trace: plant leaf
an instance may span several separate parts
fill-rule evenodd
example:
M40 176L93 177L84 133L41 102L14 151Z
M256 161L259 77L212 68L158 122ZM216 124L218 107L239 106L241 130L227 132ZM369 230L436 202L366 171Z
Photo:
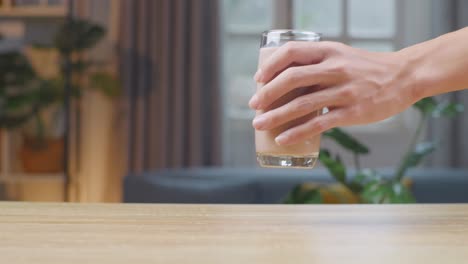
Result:
M45 80L41 81L41 83L36 95L38 98L42 105L47 105L60 101L63 97L63 82L59 79L54 79L50 80Z
M382 203L386 197L386 193L388 193L388 187L383 184L382 184L381 180L376 180L371 182L364 186L364 188L360 195L361 197L361 201L365 203L371 203L375 204Z
M94 72L90 77L90 87L93 89L100 91L105 95L111 98L113 98L117 97L121 95L121 86L119 80L110 74L105 72Z
M373 181L380 180L381 176L377 173L377 171L369 169L363 169L365 170L358 171L349 184L349 186L351 190L358 193L362 191L367 184Z
M329 151L325 149L321 149L320 151L319 158L320 162L325 166L336 180L340 182L345 183L346 179L346 169L344 165L338 157L334 160Z
M436 118L441 116L448 117L453 117L460 113L464 111L464 106L461 104L446 102L438 103L436 99L432 97L427 97L415 103L413 106L419 110L420 110L423 115L431 115Z
M392 191L389 200L390 203L415 203L416 201L414 197L409 188L408 188L400 182L396 182L391 185Z
M296 185L293 189L288 195L284 201L284 203L289 204L318 204L323 202L321 194L319 188L315 188L311 189L309 188L304 188L304 185L300 184Z
M5 110L8 112L17 110L22 108L25 106L31 106L35 101L34 95L31 93L24 93L20 94L11 96L7 96L6 99Z
M36 49L50 50L55 48L52 44L48 44L35 42L36 43L32 43L31 46Z
M71 67L72 71L79 73L81 73L88 69L92 64L92 63L88 61L78 60L76 61L71 63Z
M410 190L400 182L394 182L386 180L377 180L371 182L365 186L361 194L361 200L366 203L372 203L376 204L381 203L414 203L415 201L414 197Z
M322 197L319 189L315 189L311 190L307 190L303 193L301 202L304 204L319 204L323 202L322 199Z
M431 114L437 106L437 101L432 97L426 97L415 103L413 106L414 107L420 111L423 115L427 114Z
M345 148L357 154L365 154L369 153L369 151L368 147L359 142L358 140L353 137L349 134L338 128L334 128L325 132L323 135L334 140L340 145Z
M432 112L432 116L436 118L440 117L442 116L451 118L464 111L464 107L462 104L445 102L446 103L440 103Z
M283 203L288 204L296 204L296 197L297 197L299 192L300 192L301 185L299 184L300 185L296 185L288 194L284 200Z
M435 150L436 144L432 142L422 142L418 144L417 144L413 152L412 152L406 157L405 158L403 167L403 171L405 171L410 168L418 166L425 157Z
M40 103L36 95L37 87L39 81L31 65L25 56L18 52L7 52L0 54L0 127L10 128L9 129L17 127L21 125L29 119L38 108Z
M27 59L24 55L18 52L9 52L0 54L0 89L4 90L9 86L18 86L17 89L26 89L26 84L33 80L37 77L31 65Z
M64 23L55 36L54 41L54 46L63 54L69 54L75 51L80 51L94 47L105 35L106 32L104 28L99 25L89 22L85 20L77 19L72 19L74 20Z

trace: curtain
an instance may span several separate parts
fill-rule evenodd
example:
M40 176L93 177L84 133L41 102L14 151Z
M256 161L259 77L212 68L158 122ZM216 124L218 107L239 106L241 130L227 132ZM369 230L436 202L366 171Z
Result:
M468 141L465 139L468 134L468 91L466 90L439 96L441 100L448 100L465 105L465 112L454 119L437 119L432 121L429 127L429 137L433 140L439 142L437 149L432 156L428 165L434 167L449 167L468 168ZM432 0L432 27L433 37L468 26L468 1L460 0L448 0L444 1L438 0Z
M128 105L128 164L130 173L163 168L172 168L219 165L221 161L220 151L221 119L219 77L220 73L219 52L219 35L218 0L121 0L120 71L126 93Z

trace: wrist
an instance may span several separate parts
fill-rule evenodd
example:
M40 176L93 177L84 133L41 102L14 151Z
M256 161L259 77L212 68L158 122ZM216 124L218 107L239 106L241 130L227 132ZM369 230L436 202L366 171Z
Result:
M421 43L401 50L397 52L402 60L404 70L407 74L408 81L414 101L417 101L423 98L432 96L447 92L444 88L446 86L450 86L450 75L444 67L444 55L439 51L444 50L442 38L438 38L434 40Z
M396 52L398 58L401 62L402 82L403 86L408 90L408 95L413 102L416 102L426 97L431 96L430 90L432 89L429 86L430 82L427 75L423 65L424 64L425 54L421 50L416 47L412 46L413 47L406 48Z

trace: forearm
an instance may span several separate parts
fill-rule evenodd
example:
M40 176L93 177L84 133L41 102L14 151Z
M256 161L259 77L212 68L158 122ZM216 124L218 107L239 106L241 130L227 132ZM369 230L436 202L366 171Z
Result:
M402 60L406 61L405 66L408 70L408 76L411 80L414 93L418 100L425 97L436 95L448 92L460 90L468 88L468 27L457 31L443 35L435 39L409 47L398 52Z

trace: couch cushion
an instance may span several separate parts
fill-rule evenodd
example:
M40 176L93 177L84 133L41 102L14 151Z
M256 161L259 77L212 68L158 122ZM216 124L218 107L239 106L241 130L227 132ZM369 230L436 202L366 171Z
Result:
M204 177L194 177L178 175L177 176L153 175L146 174L140 176L126 177L125 181L124 202L152 203L228 203L254 203L259 200L258 195L259 193L257 184L251 181L242 180L226 181L222 178Z
M144 173L140 175L130 175L126 177L124 187L124 202L153 202L176 203L280 203L291 189L296 185L305 182L325 183L334 182L327 171L323 169L305 170L270 169L254 168L195 168L186 169L162 170ZM445 203L468 202L468 174L467 170L441 169L417 169L410 171L409 175L413 180L413 191L418 202L425 203ZM392 169L381 169L382 176L388 177L392 175Z

